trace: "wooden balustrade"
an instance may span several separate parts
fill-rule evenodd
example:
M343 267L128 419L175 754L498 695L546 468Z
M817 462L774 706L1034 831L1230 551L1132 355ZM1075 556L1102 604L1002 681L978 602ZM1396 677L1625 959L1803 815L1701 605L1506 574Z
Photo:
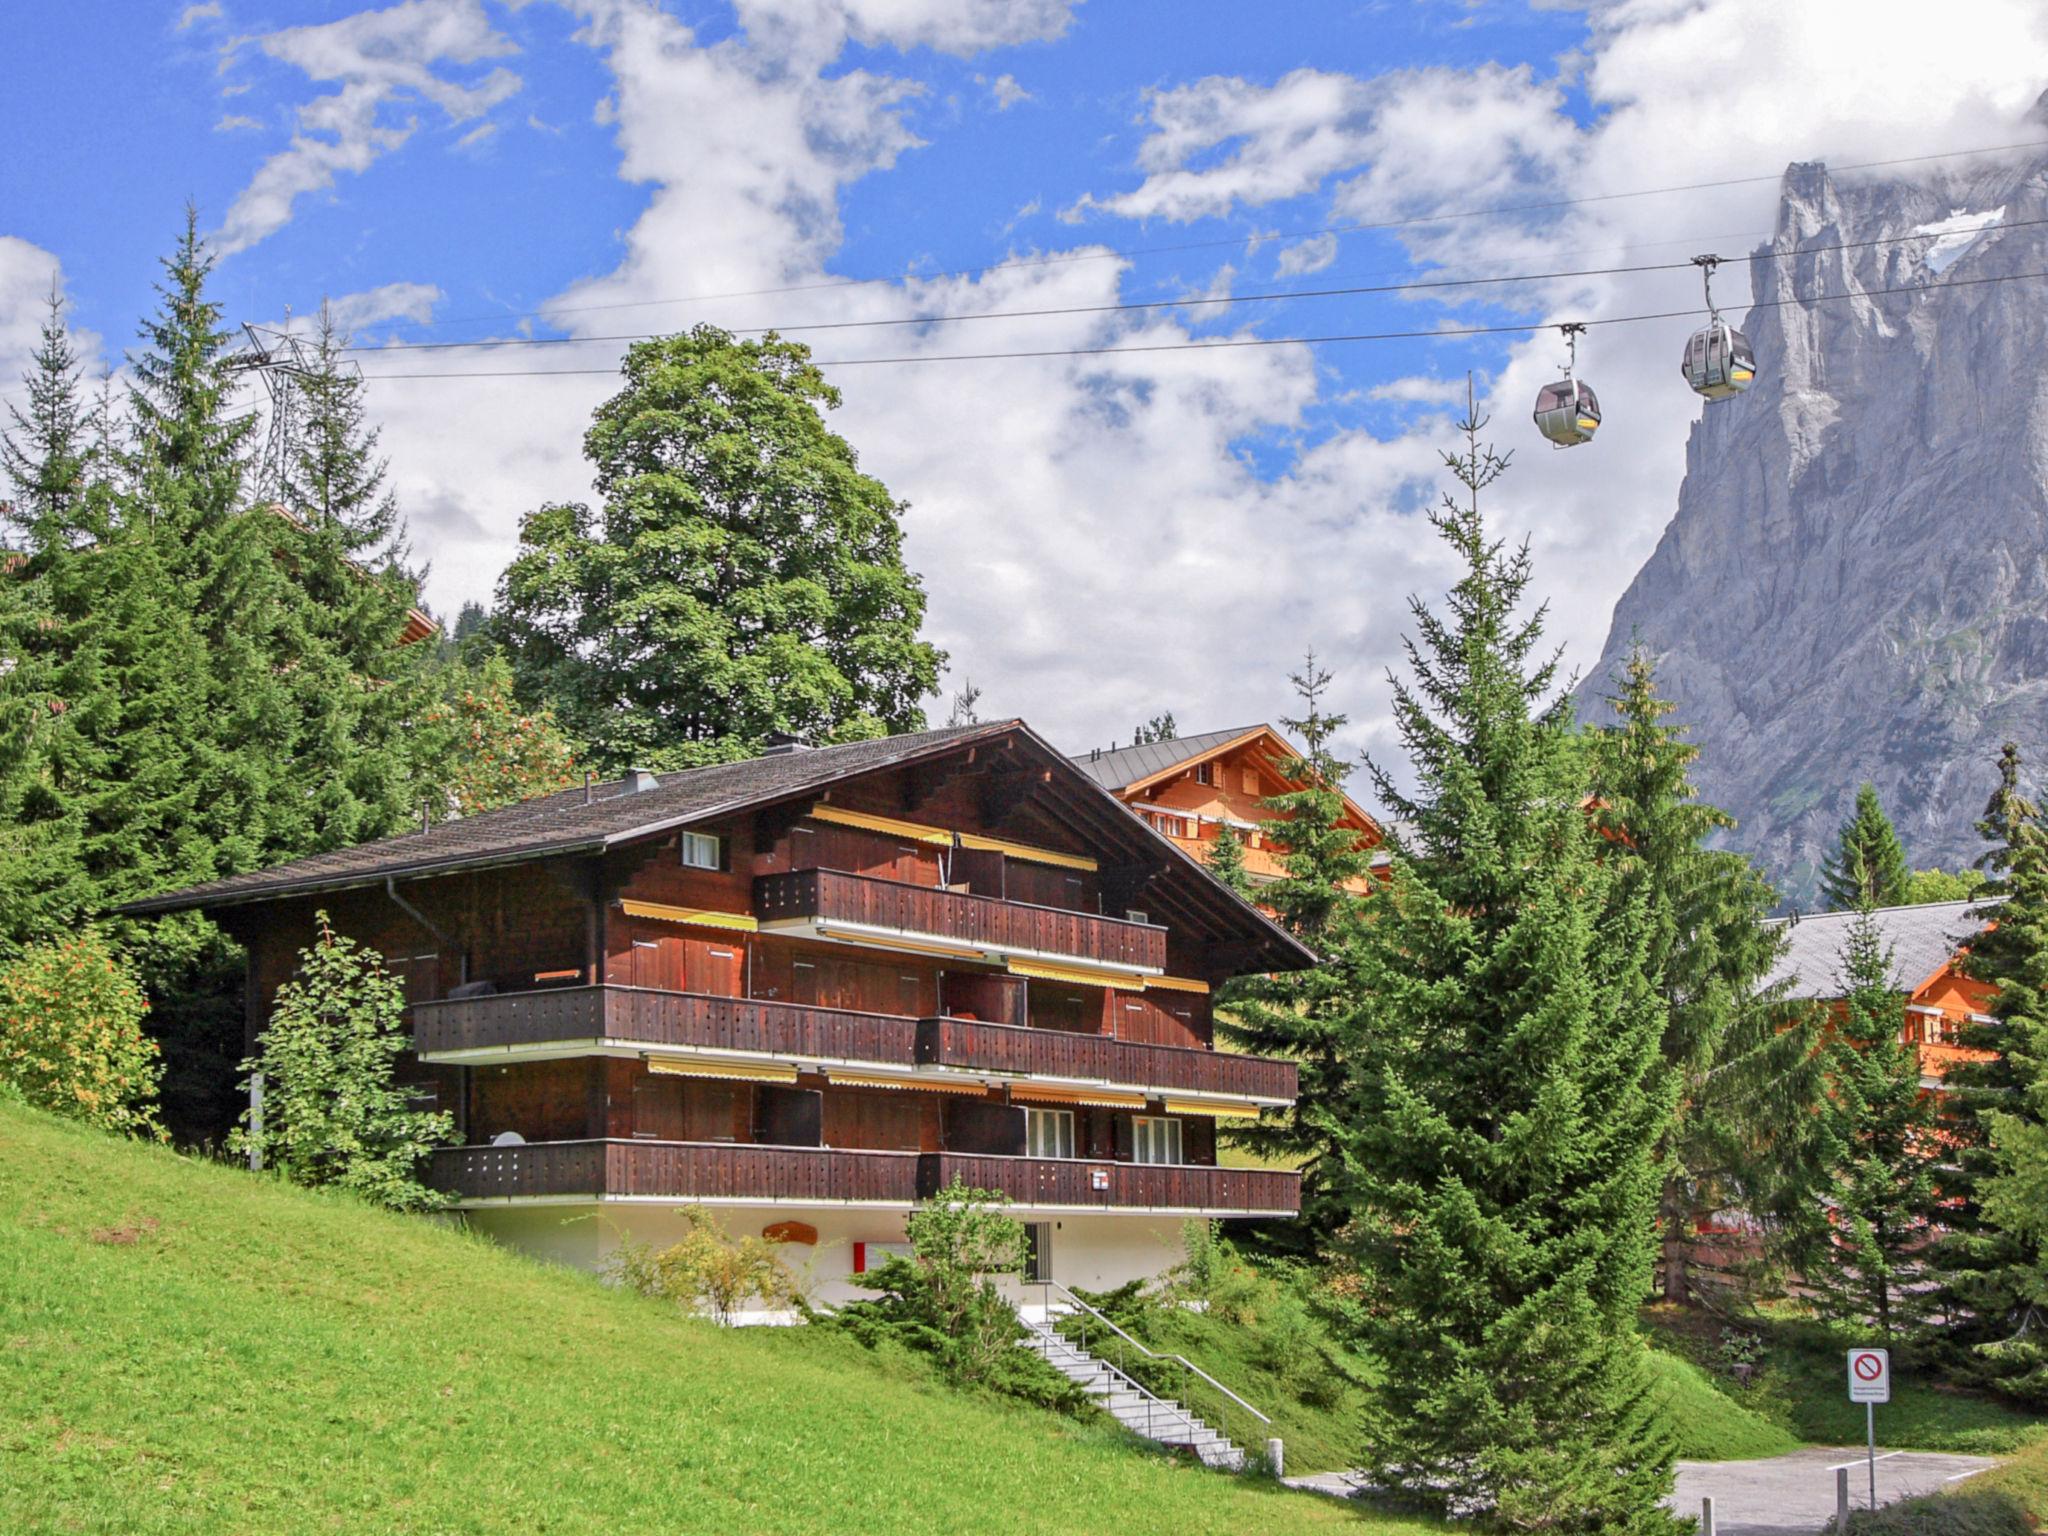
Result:
M1298 1069L1292 1061L1119 1040L1111 1036L979 1022L948 1017L920 1020L917 1035L918 1063L1025 1076L1060 1077L1164 1091L1181 1091L1291 1102L1297 1097Z
M906 1207L958 1181L1004 1194L1018 1206L1292 1215L1299 1210L1299 1175L1281 1171L949 1153L925 1153L733 1144L608 1140L584 1140L442 1149L432 1154L425 1176L429 1186L468 1201L517 1198L753 1201L796 1204L877 1204Z
M872 1203L908 1206L916 1197L918 1153L738 1144L665 1142L613 1139L440 1149L433 1154L426 1173L429 1186L468 1200L516 1197L622 1197L819 1204Z
M603 1039L652 1047L700 1048L802 1058L910 1065L915 1058L916 1022L911 1018L761 1000L607 985L418 1003L412 1009L416 1049L423 1058L454 1051Z
M1166 964L1166 930L1159 926L823 869L810 869L757 877L754 884L754 912L763 923L797 918L850 924L1009 951L1159 970Z
M1163 1210L1294 1215L1299 1211L1299 1174L1286 1171L948 1153L921 1156L918 1193L926 1199L956 1180L970 1187L998 1191L1020 1206Z

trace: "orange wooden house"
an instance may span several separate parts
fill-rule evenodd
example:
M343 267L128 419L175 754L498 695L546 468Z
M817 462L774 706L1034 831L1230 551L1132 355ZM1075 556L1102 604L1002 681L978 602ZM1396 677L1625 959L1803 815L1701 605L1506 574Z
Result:
M1983 1058L1984 1053L1956 1043L1966 1024L1988 1020L1995 989L1963 974L1959 961L1969 942L1985 925L1970 913L1981 904L1967 900L1880 909L1874 914L1892 958L1894 987L1905 997L1904 1039L1918 1051L1923 1085L1935 1090L1955 1063ZM1786 918L1790 941L1770 981L1789 981L1791 998L1834 1001L1844 993L1838 975L1854 912L1831 912Z
M1254 885L1268 883L1285 875L1285 819L1264 803L1274 795L1306 787L1304 780L1287 776L1283 767L1303 754L1269 725L1262 724L1119 748L1097 749L1074 758L1076 765L1182 850L1207 863L1223 826L1233 826L1245 844L1244 866ZM1344 822L1358 831L1361 849L1374 850L1385 840L1378 822L1346 796ZM1359 895L1369 890L1370 879L1362 876L1352 884Z

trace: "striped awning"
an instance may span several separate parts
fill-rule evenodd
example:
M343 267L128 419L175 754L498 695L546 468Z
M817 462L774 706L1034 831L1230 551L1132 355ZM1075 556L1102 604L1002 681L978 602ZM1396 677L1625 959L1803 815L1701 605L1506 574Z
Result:
M1209 1103L1185 1100L1167 1099L1163 1105L1168 1114L1226 1118L1257 1118L1262 1112L1259 1107L1237 1103Z
M984 1096L987 1089L979 1082L952 1082L917 1079L894 1074L835 1069L828 1070L828 1080L832 1085Z
M1163 990L1202 994L1211 992L1210 984L1195 978L1167 976L1149 976L1144 979L1144 985L1147 990Z
M926 844L947 847L956 845L972 850L997 852L1023 861L1093 872L1099 867L1096 858L1035 847L975 833L967 833L819 803L807 813L812 820L866 830Z
M1017 1082L1009 1085L1012 1100L1062 1104L1071 1104L1118 1108L1143 1109L1148 1101L1143 1094L1084 1087L1068 1087L1028 1082Z
M1006 961L1008 972L1028 978L1086 986L1102 986L1125 990L1142 990L1151 978L1126 973L1103 971L1014 959Z
M668 1058L650 1055L645 1059L649 1072L655 1074L793 1084L798 1078L798 1070L793 1064L733 1062L696 1058Z
M706 909L689 908L623 898L618 905L627 916L689 925L704 926L747 932L758 931L758 921L751 915Z

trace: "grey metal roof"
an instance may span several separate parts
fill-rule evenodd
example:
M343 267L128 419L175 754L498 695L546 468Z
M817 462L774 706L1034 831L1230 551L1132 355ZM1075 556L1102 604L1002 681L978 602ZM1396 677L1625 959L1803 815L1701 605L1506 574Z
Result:
M1071 761L1112 793L1200 756L1263 727L1257 724L1128 747L1075 755Z
M548 854L598 851L609 845L749 806L801 794L846 777L889 767L973 738L1025 729L1019 720L947 728L769 756L658 775L658 786L632 794L623 779L593 786L588 804L581 786L405 834L309 856L274 867L220 879L132 902L118 910L135 915L208 907L379 882L383 877L515 861Z
M1892 953L1892 985L1907 992L1926 981L1984 926L1983 920L1969 916L1984 903L1968 900L1878 909L1874 914L1884 941ZM1857 913L1847 911L1812 914L1777 920L1789 932L1786 949L1767 981L1790 983L1790 997L1803 999L1832 998L1843 994L1837 977L1842 965L1842 951Z

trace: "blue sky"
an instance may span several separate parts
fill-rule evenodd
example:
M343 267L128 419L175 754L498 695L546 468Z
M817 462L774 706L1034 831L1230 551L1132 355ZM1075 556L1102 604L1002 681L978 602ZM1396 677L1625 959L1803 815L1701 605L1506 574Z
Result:
M2010 141L2037 91L2042 20L2025 0L1991 0L1916 48L1916 89L1903 104L1880 65L1918 9L1894 0L1694 0L1140 4L1093 0L405 0L389 5L82 2L16 8L9 31L10 133L0 148L0 368L13 375L53 272L74 320L118 367L189 197L223 252L214 288L233 320L272 323L334 298L365 343L572 337L576 346L364 355L374 406L438 609L488 595L528 509L589 494L577 444L627 332L1103 305L1477 274L1571 271L1751 250L1774 226L1774 174L1797 157L1876 158ZM1450 571L1415 512L1437 492L1451 400L1469 367L1518 465L1497 506L1502 531L1531 537L1558 634L1582 665L1597 651L1613 601L1668 519L1697 406L1671 368L1686 326L1597 333L1587 365L1610 410L1599 443L1559 456L1532 441L1527 401L1558 359L1554 336L1510 336L1008 363L851 366L857 357L1146 344L1595 318L1697 302L1689 275L1526 282L1474 294L1386 295L814 335L847 398L834 423L910 508L908 552L932 591L930 630L997 711L1022 713L1077 747L1109 741L1161 707L1198 729L1284 713L1287 672L1311 642L1338 668L1355 746L1386 745L1385 688L1410 592L1439 593ZM1315 238L1322 228L1585 197L1564 209ZM1634 196L1659 186L1758 177L1698 196ZM554 371L564 376L403 380L395 373ZM1740 265L1723 274L1724 300L1742 300Z

